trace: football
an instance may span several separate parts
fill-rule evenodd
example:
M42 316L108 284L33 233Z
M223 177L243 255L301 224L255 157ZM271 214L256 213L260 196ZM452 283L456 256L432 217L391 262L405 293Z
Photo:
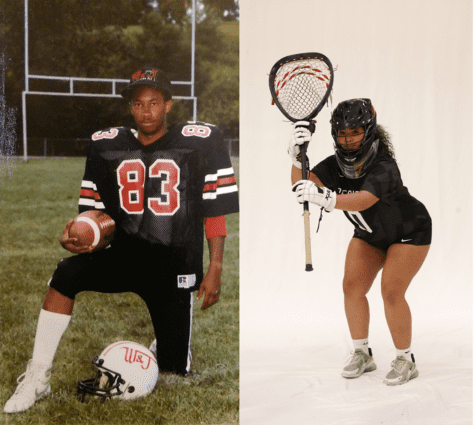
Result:
M78 239L74 244L77 246L92 246L94 251L98 250L107 246L113 238L115 230L115 222L109 215L101 211L95 210L91 210L79 214L75 219L69 231L69 237Z

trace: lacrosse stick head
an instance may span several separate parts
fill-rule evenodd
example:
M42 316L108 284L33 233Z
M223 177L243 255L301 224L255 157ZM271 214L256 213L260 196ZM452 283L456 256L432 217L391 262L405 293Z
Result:
M269 78L269 82L270 90L274 104L279 108L283 115L293 122L302 121L309 121L315 117L321 110L331 94L333 84L334 74L332 65L328 58L321 53L304 53L287 56L281 59L272 67Z

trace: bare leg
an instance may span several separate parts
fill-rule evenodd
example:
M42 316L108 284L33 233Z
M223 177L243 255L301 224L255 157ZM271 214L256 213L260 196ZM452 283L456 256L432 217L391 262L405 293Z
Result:
M388 250L385 264L382 275L382 294L384 303L386 319L390 330L395 347L400 350L406 349L411 346L412 326L411 311L405 298L405 294L411 281L421 267L428 253L430 246L428 245L421 246L398 244L394 244Z
M363 339L368 338L370 314L368 302L366 296L377 274L383 266L385 259L385 253L382 251L357 238L353 238L349 245L346 257L344 278L343 283L345 311L352 339Z
M75 301L61 294L53 288L50 288L47 294L43 305L43 309L50 312L62 314L71 316Z

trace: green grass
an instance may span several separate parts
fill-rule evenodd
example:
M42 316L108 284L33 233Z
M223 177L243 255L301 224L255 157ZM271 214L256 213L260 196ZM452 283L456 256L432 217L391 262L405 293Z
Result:
M239 273L239 233L238 213L227 217L228 236L226 240L225 262L221 300L216 305L205 311L200 310L201 301L195 303L192 349L193 355L192 373L185 378L170 374L161 374L155 391L148 397L128 402L112 401L102 404L94 400L84 403L76 401L75 394L78 381L95 375L91 360L109 344L119 340L132 340L148 346L154 337L150 318L144 302L133 293L105 295L91 292L78 294L70 326L63 337L55 358L51 377L52 394L24 413L8 415L0 411L0 424L44 425L55 424L119 424L123 425L168 424L204 425L215 424L237 424L239 420ZM10 175L0 166L0 280L1 284L0 303L1 348L0 353L0 403L2 407L14 391L17 377L25 371L27 362L32 354L38 314L43 303L48 281L61 258L70 255L60 247L59 240L64 224L77 214L77 203L85 159L33 159L26 162L17 160L10 169ZM234 169L238 173L238 160L234 160ZM207 264L207 245L204 263Z

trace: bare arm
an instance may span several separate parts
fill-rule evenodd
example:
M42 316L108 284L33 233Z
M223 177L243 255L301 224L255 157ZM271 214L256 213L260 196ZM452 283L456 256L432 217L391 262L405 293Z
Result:
M298 181L302 179L302 170L293 165L292 166L291 173L291 177L292 185L296 183ZM319 179L316 175L310 172L309 174L309 178L307 178L320 186L323 186L322 182Z
M221 279L223 258L225 237L223 236L216 236L209 239L208 240L209 253L210 261L208 270L202 282L197 297L198 301L204 293L204 299L200 308L204 310L218 302L221 288Z
M367 191L362 191L354 193L337 195L335 208L338 209L348 211L362 211L367 209L379 201L379 198Z

